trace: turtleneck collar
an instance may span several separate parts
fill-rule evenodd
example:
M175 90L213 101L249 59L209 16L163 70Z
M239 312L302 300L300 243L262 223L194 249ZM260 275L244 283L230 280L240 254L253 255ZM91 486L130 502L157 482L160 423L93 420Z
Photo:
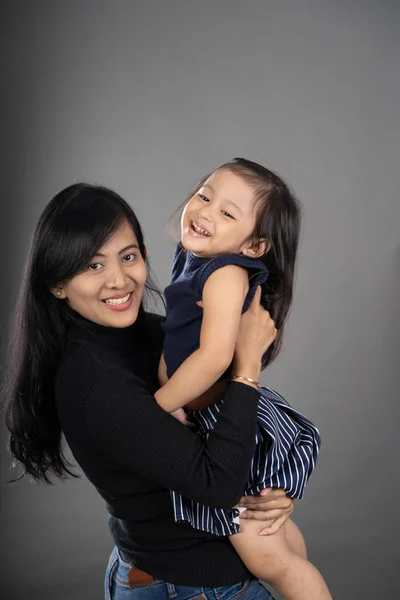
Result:
M144 319L144 313L139 313L137 320L131 326L123 328L117 328L104 326L96 323L84 317L79 313L67 306L67 316L66 320L68 333L75 340L98 342L108 346L116 346L120 347L126 345L131 345L134 340L142 330L142 326Z

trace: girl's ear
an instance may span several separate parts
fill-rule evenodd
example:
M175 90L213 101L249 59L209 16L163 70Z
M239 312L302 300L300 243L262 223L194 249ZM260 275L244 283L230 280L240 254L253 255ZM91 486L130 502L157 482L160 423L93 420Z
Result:
M263 237L258 239L254 239L247 244L241 251L242 254L251 258L259 258L263 256L268 253L271 247L271 243L266 241Z

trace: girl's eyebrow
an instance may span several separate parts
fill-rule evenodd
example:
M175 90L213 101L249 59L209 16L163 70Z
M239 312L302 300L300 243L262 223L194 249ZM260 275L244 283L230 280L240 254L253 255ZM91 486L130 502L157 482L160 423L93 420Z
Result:
M231 204L232 205L237 209L240 214L242 214L242 212L239 206L231 200L227 198L224 201ZM210 184L206 183L201 187L206 187L210 188L214 193L215 191L215 190Z
M138 249L140 248L136 245L138 244L131 244L127 246L120 250L118 254L120 255L130 249ZM97 253L92 257L105 257L105 255L101 253Z

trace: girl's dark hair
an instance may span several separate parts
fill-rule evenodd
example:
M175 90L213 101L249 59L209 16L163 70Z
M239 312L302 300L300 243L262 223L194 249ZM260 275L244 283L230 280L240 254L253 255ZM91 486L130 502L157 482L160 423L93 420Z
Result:
M80 183L65 188L51 200L42 213L33 236L27 260L10 338L8 367L4 392L6 424L10 433L9 446L11 453L24 469L22 476L27 473L35 479L50 483L49 474L64 477L73 474L63 452L61 427L56 410L54 391L56 370L65 346L66 322L71 314L65 302L55 298L49 289L68 280L85 269L93 257L125 222L129 223L135 234L141 255L147 262L142 230L133 210L118 194L104 187ZM162 297L148 276L145 288ZM144 318L144 310L141 304L138 317Z
M270 250L259 259L268 267L269 275L267 282L262 285L261 304L269 311L278 331L276 338L263 357L262 370L276 358L282 347L284 328L292 302L296 259L298 247L301 221L301 215L300 204L284 181L276 174L257 163L243 158L236 158L220 166L216 170L226 169L236 174L253 187L256 201L257 216L255 228L251 235L251 239L265 239L270 245ZM177 232L176 220L180 217L186 204L201 188L214 171L204 177L198 182L184 201L173 215L174 232Z

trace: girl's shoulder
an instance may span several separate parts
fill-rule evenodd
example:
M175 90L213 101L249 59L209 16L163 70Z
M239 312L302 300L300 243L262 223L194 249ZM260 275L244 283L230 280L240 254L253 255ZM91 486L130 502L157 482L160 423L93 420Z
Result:
M247 269L249 276L249 280L252 280L256 275L258 284L266 280L268 276L268 272L266 266L259 260L250 258L240 254L223 254L210 259L208 261L201 265L197 272L196 282L199 290L202 290L209 277L216 271L224 267L232 265Z

